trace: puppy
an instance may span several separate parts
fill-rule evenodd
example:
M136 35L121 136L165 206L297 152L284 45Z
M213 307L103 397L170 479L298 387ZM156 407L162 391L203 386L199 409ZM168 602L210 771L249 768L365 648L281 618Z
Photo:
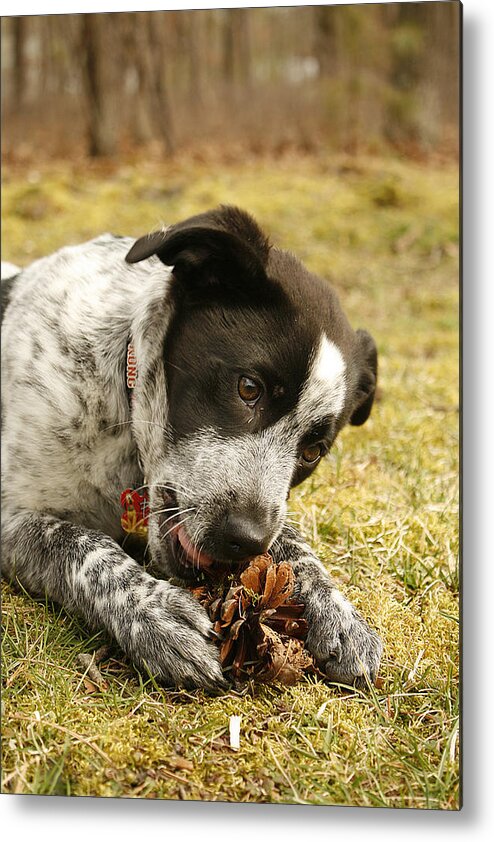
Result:
M275 560L291 562L309 625L308 648L330 680L359 685L376 678L382 647L378 636L332 583L324 567L295 529L285 523L289 490L312 474L346 423L360 425L369 417L376 387L377 351L369 333L351 328L332 289L287 252L273 247L253 219L239 208L223 206L137 240L104 235L86 244L65 248L31 265L10 281L2 334L3 497L2 562L4 576L17 578L33 595L46 596L82 616L92 628L105 628L138 667L147 670L167 685L213 689L224 686L217 649L211 641L211 624L203 608L179 582L193 581L209 565L233 565L269 549ZM126 553L119 500L123 489L149 487L149 546L155 577ZM126 383L130 348L133 382Z

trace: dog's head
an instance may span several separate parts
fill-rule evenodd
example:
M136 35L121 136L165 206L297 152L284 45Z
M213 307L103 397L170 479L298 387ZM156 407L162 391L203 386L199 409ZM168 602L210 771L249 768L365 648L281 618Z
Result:
M273 544L284 523L289 490L312 474L345 424L362 425L370 414L376 385L377 353L373 339L363 330L352 330L331 287L308 271L292 254L272 247L251 216L233 207L222 207L136 241L126 258L130 264L155 256L173 270L169 293L172 312L163 350L166 387L166 448L156 476L152 476L153 488L162 486L160 494L152 494L151 545L166 573L186 577L214 562L230 563L264 552Z

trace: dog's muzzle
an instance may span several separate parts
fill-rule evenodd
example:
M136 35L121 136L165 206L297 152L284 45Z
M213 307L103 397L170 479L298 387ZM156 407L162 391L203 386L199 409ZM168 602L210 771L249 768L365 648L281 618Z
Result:
M165 525L165 519L160 524L160 538L167 544L168 554L177 575L191 578L199 571L208 570L214 566L224 568L237 565L248 559L266 552L273 542L279 528L278 517L252 511L230 510L217 522L198 530L193 517L182 520L179 513L171 518L166 518L166 530L161 527ZM168 493L165 500L166 508L177 507L176 496Z

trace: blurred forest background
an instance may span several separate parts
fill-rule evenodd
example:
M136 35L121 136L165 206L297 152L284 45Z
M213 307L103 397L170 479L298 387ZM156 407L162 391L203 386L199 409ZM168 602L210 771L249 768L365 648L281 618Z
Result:
M62 155L116 156L147 146L159 155L172 156L177 150L203 154L209 146L217 152L263 154L297 150L310 153L327 147L351 154L380 153L389 146L415 158L439 153L450 157L458 153L458 74L459 6L455 1L364 5L180 11L16 17L2 18L3 160Z

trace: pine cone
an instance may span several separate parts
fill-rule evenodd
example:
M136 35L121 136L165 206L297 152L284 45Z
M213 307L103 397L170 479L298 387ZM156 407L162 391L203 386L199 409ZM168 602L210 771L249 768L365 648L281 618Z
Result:
M237 682L252 678L263 683L278 682L288 685L296 683L305 671L314 670L315 666L311 657L304 647L304 642L308 629L307 622L302 616L305 605L292 597L294 586L294 575L291 567L286 561L276 565L269 554L255 557L242 572L238 583L218 583L211 589L204 586L194 589L193 593L205 607L214 625L220 648L220 658L224 672Z

